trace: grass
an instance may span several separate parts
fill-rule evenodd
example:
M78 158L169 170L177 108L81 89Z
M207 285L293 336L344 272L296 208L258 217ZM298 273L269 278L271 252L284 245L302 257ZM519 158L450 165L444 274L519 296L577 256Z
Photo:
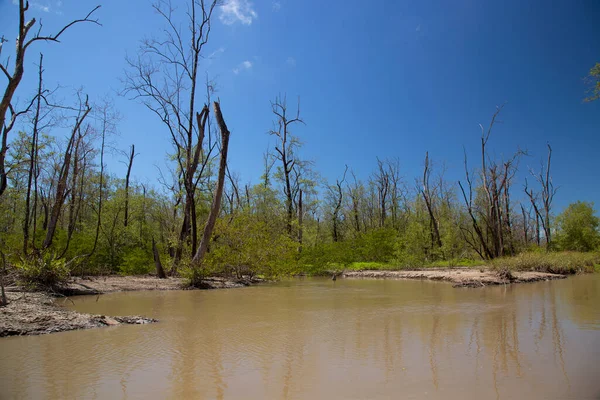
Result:
M476 268L484 265L499 273L508 274L515 271L532 271L547 272L566 275L587 272L600 272L600 253L564 252L539 252L525 252L513 257L507 257L485 262L481 260L462 259L444 260L426 263L417 263L396 261L390 262L353 262L347 265L339 263L329 263L325 265L304 265L301 269L304 274L311 276L327 276L345 270L350 271L373 270L405 270L417 268L446 268L461 267Z
M564 252L552 252L548 253L542 252L525 252L513 257L502 258L494 260L488 263L490 268L497 271L530 271L547 272L565 275L588 272L600 272L600 253Z

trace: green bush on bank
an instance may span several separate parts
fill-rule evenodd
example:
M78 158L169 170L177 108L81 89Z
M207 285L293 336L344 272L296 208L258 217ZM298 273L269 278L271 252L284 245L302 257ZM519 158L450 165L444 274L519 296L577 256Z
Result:
M70 270L65 260L58 258L52 253L32 256L18 262L15 265L19 274L20 279L25 286L36 288L53 288L65 283L70 275Z
M591 253L576 252L572 251L558 252L539 252L525 252L512 257L507 257L494 260L488 263L491 269L498 270L507 269L511 271L533 271L554 273L561 274L572 274L586 272L594 272L600 264L600 253L595 252Z

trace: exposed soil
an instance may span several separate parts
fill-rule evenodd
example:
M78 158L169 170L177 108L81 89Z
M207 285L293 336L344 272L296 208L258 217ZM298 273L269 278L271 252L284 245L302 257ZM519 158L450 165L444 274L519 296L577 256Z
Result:
M35 335L124 324L143 324L157 322L157 320L140 316L109 316L86 314L79 313L60 306L60 303L70 301L66 296L81 295L98 295L106 293L122 291L161 290L171 290L184 289L185 281L180 278L159 279L151 276L107 276L88 278L74 278L57 293L28 292L16 286L10 287L7 293L8 306L0 307L0 337L19 335ZM233 280L216 277L204 279L202 289L237 288L260 282L256 279L247 279ZM52 295L64 296L58 298Z
M346 278L364 278L387 279L423 279L447 281L453 283L455 287L484 287L490 285L496 285L516 283L523 283L567 278L565 275L554 274L541 272L512 272L510 277L504 276L500 276L496 273L488 269L462 268L455 268L449 269L444 269L404 270L397 271L363 270L365 271L347 271L342 274Z
M18 335L37 335L72 330L100 327L123 324L145 324L157 321L153 319L139 316L111 317L100 315L84 314L69 310L56 304L55 299L46 293L15 292L7 292L8 305L0 308L0 337Z

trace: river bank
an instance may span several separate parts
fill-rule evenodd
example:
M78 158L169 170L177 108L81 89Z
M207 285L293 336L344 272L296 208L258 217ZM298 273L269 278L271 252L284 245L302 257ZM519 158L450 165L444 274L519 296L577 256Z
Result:
M88 278L73 278L56 293L46 292L32 292L20 287L11 287L7 294L8 305L0 308L0 337L20 335L37 335L74 330L95 328L125 324L144 324L158 322L154 319L141 316L110 316L78 313L61 306L70 300L67 296L84 295L94 295L98 296L102 294L123 291L162 290L180 290L185 289L185 280L181 278L160 279L149 276L105 276ZM243 287L260 281L256 279L233 280L217 277L204 279L204 286L200 289L218 289Z
M123 324L144 324L158 321L141 316L109 316L77 313L60 306L70 300L64 296L85 295L98 295L120 291L167 290L180 290L185 288L185 280L181 278L158 279L151 276L104 276L87 278L72 278L69 283L60 289L60 294L53 293L29 292L17 287L7 293L9 304L5 307L0 307L0 337L18 335L35 335L81 329L85 329ZM504 284L533 282L567 278L563 275L541 272L514 272L509 276L501 276L496 272L488 269L466 268L438 268L434 269L389 271L385 270L344 271L340 276L350 279L422 279L452 282L454 287L481 287ZM257 279L232 280L226 278L214 277L204 279L204 289L238 288L261 282Z
M442 268L415 270L399 270L395 271L383 270L346 271L341 275L345 278L358 279L420 279L444 281L452 283L454 287L484 287L490 285L498 285L516 283L525 283L561 279L566 278L566 275L555 274L551 273L527 271L519 272L513 272L508 276L502 276L495 271L488 269L465 268Z

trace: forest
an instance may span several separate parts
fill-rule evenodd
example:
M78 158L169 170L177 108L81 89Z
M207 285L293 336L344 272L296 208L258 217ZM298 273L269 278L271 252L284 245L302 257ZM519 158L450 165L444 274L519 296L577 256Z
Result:
M405 176L400 158L373 159L369 179L360 179L352 165L340 165L337 179L327 182L311 159L302 157L303 138L295 133L298 126L311 123L303 119L300 95L273 94L264 111L274 123L264 129L277 146L264 149L262 178L257 182L245 182L227 165L228 141L244 141L243 132L229 134L226 122L233 109L221 109L214 82L205 76L201 63L217 2L189 1L184 28L174 23L171 3L159 0L153 7L164 20L162 36L142 41L137 55L128 59L121 95L144 105L173 145L167 152L171 167L161 171L160 179L152 185L129 179L136 168L136 142L126 149L114 149L107 145L119 129L120 111L114 108L111 98L89 98L83 90L68 98L66 89L45 86L44 71L57 66L46 65L42 54L46 46L57 46L86 25L86 29L100 29L100 5L56 32L47 33L35 19L28 18L28 2L18 0L19 30L1 45L3 94L0 110L2 145L0 152L0 241L3 275L19 274L26 282L53 285L73 276L119 274L187 277L195 285L207 276L252 276L273 277L322 274L348 269L387 269L481 265L526 253L547 257L567 250L586 267L593 267L600 242L599 221L592 202L575 202L559 213L552 202L561 185L552 180L552 155L563 150L547 145L544 163L536 170L526 171L527 180L515 180L527 152L518 149L509 157L499 159L493 149L494 129L504 106L490 111L490 119L473 138L480 150L479 159L464 158L464 176L457 182L445 178L443 160L434 160L424 153L420 176ZM19 108L12 99L23 79L36 82L37 91ZM128 170L122 177L108 171L106 157L108 151L118 154ZM589 71L593 89L589 101L598 99L598 65ZM24 71L24 64L35 58L37 68Z

